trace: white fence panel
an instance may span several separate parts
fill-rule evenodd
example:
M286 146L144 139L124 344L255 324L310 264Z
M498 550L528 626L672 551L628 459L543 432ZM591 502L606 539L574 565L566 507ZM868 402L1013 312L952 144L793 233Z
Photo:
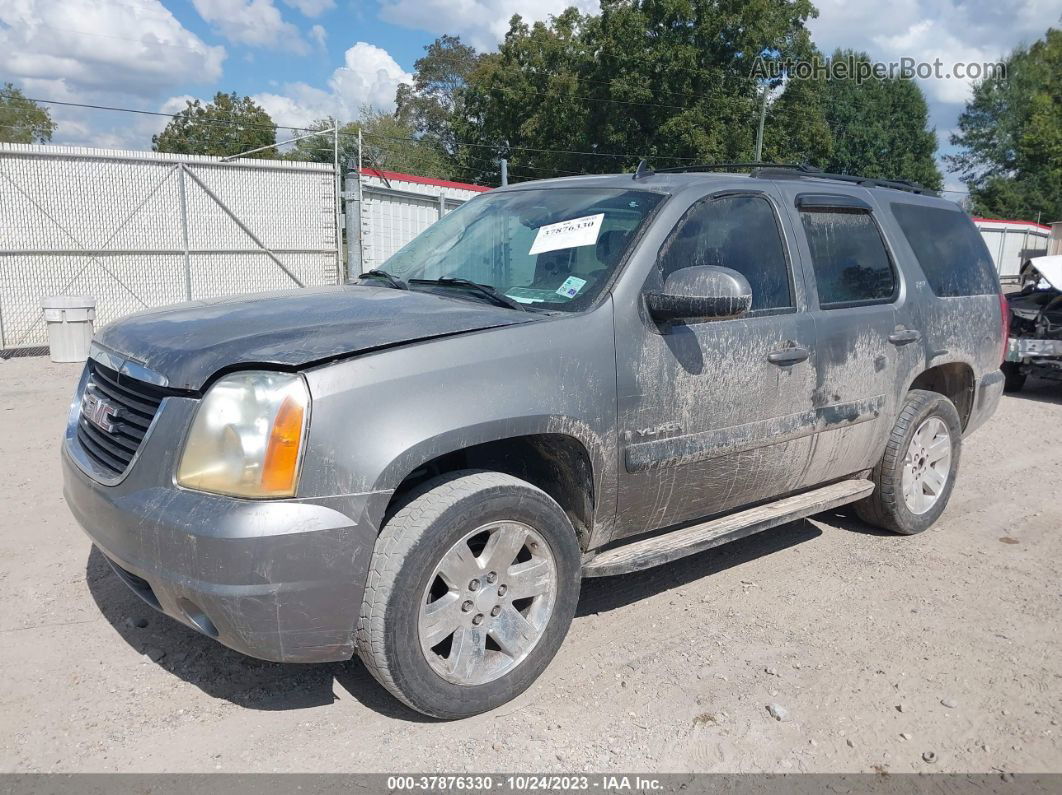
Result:
M366 190L364 202L365 244L366 261L372 268L379 265L440 218L438 202L430 198L422 199L380 193Z
M988 248L1000 277L1017 276L1022 264L1032 257L1041 256L1046 253L1051 227L1033 222L976 218L974 220Z
M359 188L356 174L348 176L346 197L347 218L360 218L360 239L348 242L348 271L352 275L382 266L387 259L448 212L482 192L489 191L487 187L427 178L394 172L362 169Z
M40 300L63 293L96 297L98 325L143 308L245 292L337 283L340 279L335 222L334 171L326 164L255 160L224 162L217 158L72 147L0 144L0 349L41 345L46 339Z

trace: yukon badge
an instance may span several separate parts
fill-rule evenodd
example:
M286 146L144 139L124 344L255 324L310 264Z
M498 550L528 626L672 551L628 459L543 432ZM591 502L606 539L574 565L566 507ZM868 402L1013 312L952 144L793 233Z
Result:
M682 426L676 422L669 422L658 426L639 429L625 430L621 435L624 442L633 442L644 441L665 436L670 436L677 435L682 433Z
M113 421L117 415L117 408L109 402L86 390L81 401L81 415L94 425L108 433L113 433L116 425Z

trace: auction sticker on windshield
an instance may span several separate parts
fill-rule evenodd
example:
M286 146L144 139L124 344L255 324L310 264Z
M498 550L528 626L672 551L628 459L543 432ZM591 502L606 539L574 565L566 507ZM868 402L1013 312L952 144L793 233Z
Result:
M551 251L595 244L598 238L604 214L586 216L540 227L529 251L529 256Z

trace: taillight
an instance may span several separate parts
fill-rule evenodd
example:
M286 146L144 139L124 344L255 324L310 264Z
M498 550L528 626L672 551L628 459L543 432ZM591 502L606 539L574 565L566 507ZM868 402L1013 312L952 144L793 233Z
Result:
M1010 325L1010 319L1011 315L1009 307L1009 302L1004 294L1000 292L999 296L1001 316L1001 334L1002 338L1001 351L1001 364L1005 361L1008 348Z

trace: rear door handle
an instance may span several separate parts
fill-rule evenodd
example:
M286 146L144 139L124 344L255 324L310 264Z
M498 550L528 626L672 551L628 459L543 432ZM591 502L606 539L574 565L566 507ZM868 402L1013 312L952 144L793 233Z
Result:
M912 329L904 329L894 332L888 336L888 340L895 345L902 345L919 341L922 336L920 331Z
M809 358L810 353L806 348L798 347L791 347L772 351L767 356L768 361L774 364L782 366L791 365L805 361Z

